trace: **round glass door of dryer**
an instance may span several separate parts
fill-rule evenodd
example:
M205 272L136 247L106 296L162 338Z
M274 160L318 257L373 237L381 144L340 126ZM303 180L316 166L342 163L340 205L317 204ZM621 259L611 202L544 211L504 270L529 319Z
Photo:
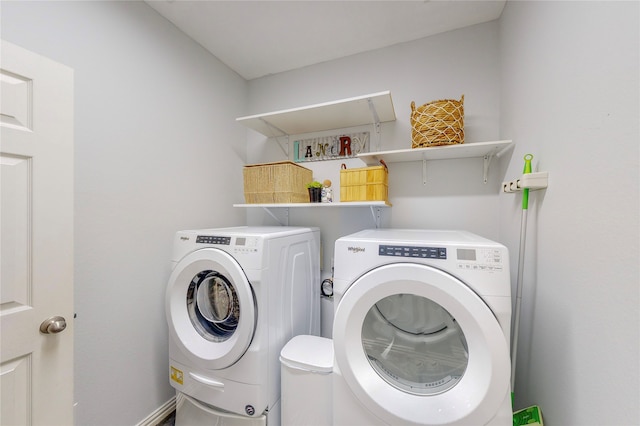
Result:
M257 320L257 307L252 287L238 262L230 254L215 248L204 248L190 253L180 260L170 276L166 299L166 312L171 340L188 355L192 364L208 369L220 369L229 367L242 357L250 345L254 336Z
M385 297L371 307L365 317L362 329L362 345L371 366L386 382L400 390L418 395L432 395L444 392L456 385L465 372L468 361L468 352L465 337L457 322L445 308L427 298L411 294L398 294Z
M336 379L342 380L366 410L387 424L455 425L486 424L494 417L509 392L510 382L510 353L503 329L487 304L465 283L451 274L428 265L403 262L378 266L355 279L348 287L338 303L334 317L333 333Z

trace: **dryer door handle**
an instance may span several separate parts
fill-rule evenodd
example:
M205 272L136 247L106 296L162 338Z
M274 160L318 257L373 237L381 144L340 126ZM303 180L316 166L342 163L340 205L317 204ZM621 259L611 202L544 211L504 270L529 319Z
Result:
M191 378L203 384L222 390L224 389L224 383L205 377L190 372L189 374Z

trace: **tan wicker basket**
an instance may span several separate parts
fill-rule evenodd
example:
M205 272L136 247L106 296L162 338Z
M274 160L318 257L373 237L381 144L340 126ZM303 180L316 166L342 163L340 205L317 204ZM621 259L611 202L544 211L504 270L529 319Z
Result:
M247 204L274 203L302 203L309 202L309 196L306 185L312 181L312 171L306 168L289 161L281 161L283 162L268 163L249 165L245 166L243 170L245 199Z
M384 201L388 203L388 169L385 163L381 160L382 165L378 166L350 169L346 169L346 165L342 164L340 172L340 202L361 201Z
M411 103L412 148L416 148L447 145L460 144L464 144L464 94L459 101L447 99L430 102L418 107L415 106L415 102Z

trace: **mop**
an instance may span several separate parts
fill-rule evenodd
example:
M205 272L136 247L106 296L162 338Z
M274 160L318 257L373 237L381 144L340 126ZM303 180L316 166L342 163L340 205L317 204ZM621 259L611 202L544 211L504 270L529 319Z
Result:
M516 302L514 316L514 329L512 345L511 368L511 378L512 400L513 403L513 392L515 388L515 382L516 360L518 340L522 294L524 262L524 256L526 244L526 236L528 205L529 188L524 188L522 192L522 213L517 278L517 283ZM517 411L513 413L513 426L530 425L536 425L543 426L542 416L540 408L536 405ZM531 162L533 155L527 153L524 157L525 162L523 174L527 174L531 173Z

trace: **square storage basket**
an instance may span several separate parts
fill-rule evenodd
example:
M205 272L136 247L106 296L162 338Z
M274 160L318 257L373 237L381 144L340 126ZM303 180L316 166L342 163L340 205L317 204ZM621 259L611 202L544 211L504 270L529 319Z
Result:
M388 203L388 170L386 164L381 161L382 165L361 168L349 169L343 164L340 173L340 202L359 201L384 201Z
M306 168L289 161L284 161L280 162L268 163L249 165L245 166L243 170L245 199L247 204L290 203L302 203L309 202L309 197L306 185L312 181L312 171Z
M412 128L412 148L416 148L460 144L464 144L464 95L462 95L460 100L455 100L449 99L433 101L420 106L416 107L414 102L411 103L411 114L410 121Z

